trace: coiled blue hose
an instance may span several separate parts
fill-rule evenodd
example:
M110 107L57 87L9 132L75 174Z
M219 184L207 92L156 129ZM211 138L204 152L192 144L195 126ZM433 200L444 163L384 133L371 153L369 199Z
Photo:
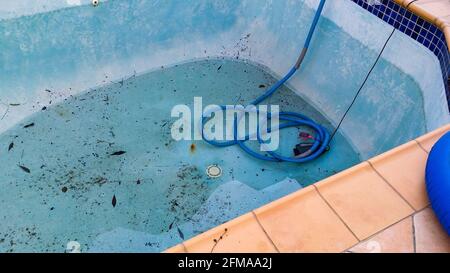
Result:
M209 117L202 116L202 136L205 141L210 144L219 147L227 147L237 145L248 154L258 159L275 162L285 162L304 163L315 159L327 150L330 140L330 135L324 127L305 116L301 114L293 112L280 112L279 115L280 124L278 130L293 127L305 126L310 128L315 131L314 141L308 151L303 153L301 157L289 157L270 151L265 154L259 153L249 148L245 143L249 138L248 134L243 140L239 140L237 135L238 129L238 121L236 117L234 120L234 140L230 141L222 141L208 140L204 134L204 126ZM293 76L300 67L308 49L313 35L325 4L326 0L321 0L315 15L302 51L295 65L285 76L262 95L250 104L255 106L259 104L270 97ZM265 142L261 139L260 133L258 128L257 137L259 143L262 144ZM220 106L221 110L226 110L226 106ZM271 128L268 128L268 133L271 133ZM272 117L268 113L268 120Z

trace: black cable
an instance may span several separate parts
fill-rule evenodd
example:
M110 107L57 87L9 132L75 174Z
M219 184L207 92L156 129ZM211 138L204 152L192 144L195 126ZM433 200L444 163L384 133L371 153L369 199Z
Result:
M354 98L352 102L344 114L338 125L331 136L330 143L334 138L337 132L340 128L341 127L343 122L351 109L355 103L365 85L373 70L376 66L382 55L388 43L392 37L396 30L395 25L394 28L381 50L375 62L369 71L365 78L365 79L359 89ZM419 0L413 0L404 8L408 9L411 4Z
M371 74L374 69L378 63L379 60L387 45L396 30L395 27L386 41L375 62L369 71L364 80L358 91L353 99L353 100L341 119L338 125L334 131L331 137L332 141L337 132L340 128L343 122L351 109L355 103L365 85Z

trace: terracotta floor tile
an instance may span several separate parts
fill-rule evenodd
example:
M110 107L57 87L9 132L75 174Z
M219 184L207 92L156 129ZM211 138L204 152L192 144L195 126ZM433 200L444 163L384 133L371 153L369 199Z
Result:
M217 253L262 253L277 252L275 248L268 238L252 213L249 213L221 226L215 228L184 243L188 252L191 253L208 253L212 252Z
M365 239L413 213L413 209L377 174L367 162L366 162L316 184L319 191L322 195L356 235L361 240Z
M448 1L420 1L415 4L417 5L425 10L431 14L432 14L437 17L445 16L450 14L450 2Z
M378 172L383 177L417 210L421 210L429 205L429 202L426 190L425 177L425 171L428 154L414 141L413 141L392 151L377 157L369 161Z
M178 244L180 245L177 245L164 251L164 253L186 253L184 246L182 244Z
M408 218L390 227L376 235L352 248L349 252L358 253L414 253L414 241L413 230L412 217L408 217Z
M348 229L337 216L329 207L320 196L314 187L308 187L296 193L255 211L258 219L270 237L281 252L341 252L358 242Z
M429 208L415 215L414 218L416 249L417 253L450 253L450 238L441 226L438 221L432 209Z
M426 151L430 152L435 143L446 133L450 131L450 124L447 125L439 129L417 139L417 140L420 144Z

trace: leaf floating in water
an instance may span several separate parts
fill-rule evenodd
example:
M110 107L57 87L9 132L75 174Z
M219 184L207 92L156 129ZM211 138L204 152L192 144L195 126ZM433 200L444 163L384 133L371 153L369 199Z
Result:
M267 87L263 84L259 85L259 88L265 88Z
M18 103L11 103L8 105L15 107L15 106L19 106L22 104Z
M31 173L30 169L24 166L20 165L18 165L23 171L27 173Z
M112 199L112 206L115 207L117 203L117 200L115 194Z
M12 141L9 145L8 150L9 152L12 148L13 150L14 144Z
M221 70L222 66L223 65L220 65L217 70L219 70L217 71Z
M184 240L185 238L183 233L179 227L177 227L177 228L180 238Z
M25 124L24 128L29 128L34 126L36 124L32 123L31 123L26 125Z
M172 229L175 222L176 221L172 222L169 226L169 230L171 230Z
M114 152L114 153L110 155L114 156L118 156L122 155L126 153L125 151L116 151L118 152Z

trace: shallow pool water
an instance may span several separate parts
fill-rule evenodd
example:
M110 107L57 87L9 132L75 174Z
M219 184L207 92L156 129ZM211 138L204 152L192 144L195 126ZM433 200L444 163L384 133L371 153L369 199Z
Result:
M178 104L193 105L194 96L203 97L203 104L247 104L277 80L261 67L244 62L224 59L214 59L190 62L111 83L106 77L107 84L67 99L59 104L46 107L0 136L0 178L0 222L0 252L45 251L64 252L70 240L80 243L82 252L92 251L153 252L162 250L262 205L349 167L359 162L359 156L345 138L338 133L331 144L331 150L315 161L306 164L270 163L257 160L244 154L238 147L218 148L210 146L202 141L174 141L171 136L171 125L176 119L171 118L171 108ZM266 103L281 105L281 110L301 112L321 123L331 132L334 128L321 114L290 89L284 87ZM298 141L296 128L281 133L283 151L288 152ZM208 178L205 169L214 163L223 169L223 176L216 179ZM56 89L41 92L56 93Z

